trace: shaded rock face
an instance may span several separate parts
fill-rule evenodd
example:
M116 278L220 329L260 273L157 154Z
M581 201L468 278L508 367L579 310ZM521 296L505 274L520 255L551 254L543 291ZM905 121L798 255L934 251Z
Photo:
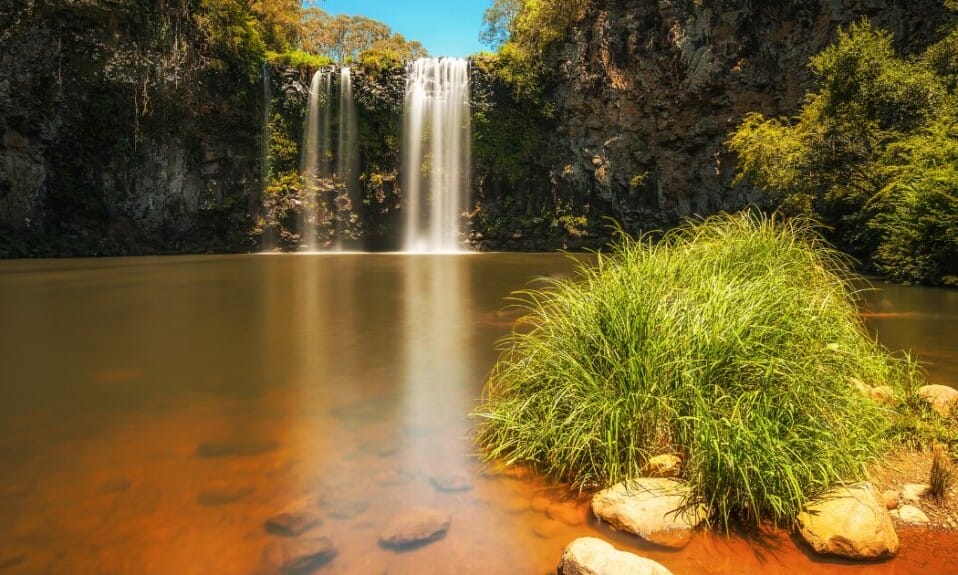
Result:
M826 493L818 500L810 504L797 518L800 536L813 549L818 553L856 559L877 559L896 555L899 548L899 540L886 506L876 488L868 482L854 486L837 488Z
M227 98L189 49L177 51L170 47L195 40L170 31L188 27L164 26L181 15L119 3L48 1L25 1L11 11L0 10L0 120L0 256L146 253L162 251L243 250L243 235L252 218L259 190L258 168L259 144L256 114L258 90L254 80L233 83Z
M596 0L565 42L554 49L547 67L556 71L554 97L557 108L556 156L551 178L559 191L598 206L633 230L673 224L679 217L735 209L762 199L745 186L732 186L736 160L723 144L746 113L753 111L773 116L795 114L813 79L806 62L830 43L839 27L864 17L890 32L908 49L927 45L947 16L939 0L834 0L788 1L738 0Z
M610 544L597 538L585 537L575 540L567 546L560 560L557 571L561 575L672 575L669 570L655 561L630 553L617 550Z

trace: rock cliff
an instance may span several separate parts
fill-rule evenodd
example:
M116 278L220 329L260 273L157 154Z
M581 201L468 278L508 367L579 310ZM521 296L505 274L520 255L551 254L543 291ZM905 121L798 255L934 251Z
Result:
M796 111L813 80L807 61L829 44L838 28L862 17L893 33L902 50L908 52L932 42L949 16L940 0L594 0L585 19L549 55L547 68L553 71L557 124L551 179L559 193L596 206L633 230L669 225L684 216L734 209L762 200L745 186L732 186L736 160L722 144L747 111L788 116Z
M259 200L259 140L257 86L250 74L224 76L199 47L203 40L181 5L161 1L148 4L113 3L96 0L66 1L0 0L0 256L45 255L94 255L183 251L231 251L247 249L246 235Z

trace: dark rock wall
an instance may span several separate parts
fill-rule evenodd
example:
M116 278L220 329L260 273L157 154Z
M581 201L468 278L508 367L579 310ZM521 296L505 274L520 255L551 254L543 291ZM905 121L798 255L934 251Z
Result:
M554 139L556 157L550 175L558 191L601 206L601 210L634 230L669 225L684 216L734 209L762 200L746 187L732 185L736 160L722 144L747 112L786 116L796 112L813 79L806 62L834 39L837 28L862 17L893 33L901 48L906 51L929 44L949 15L938 0L596 0L568 40L551 53L547 67L555 71L555 100L559 124Z
M163 1L120 4L102 0L0 0L0 256L53 255L100 255L190 251L234 251L248 249L247 232L259 198L259 91L252 77L230 82L210 71L209 62L198 51L199 38L180 3Z

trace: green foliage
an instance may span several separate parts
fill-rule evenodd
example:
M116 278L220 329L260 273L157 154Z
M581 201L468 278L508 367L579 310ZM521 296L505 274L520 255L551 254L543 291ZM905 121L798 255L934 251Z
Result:
M542 87L542 78L545 74L544 65L544 56L549 47L566 36L570 28L584 17L591 2L578 0L495 0L484 15L485 27L480 37L485 44L498 48L500 67L499 72L503 80L520 94L528 96L538 93Z
M270 51L266 53L266 58L270 63L285 67L292 68L302 71L306 70L311 71L332 64L332 60L328 56L315 54L301 50L293 50L280 53Z
M953 176L947 164L956 144L952 126L958 119L955 102L954 64L958 38L953 34L931 47L922 58L901 58L894 53L889 34L874 30L864 21L839 34L834 44L812 59L810 64L818 79L816 92L808 95L799 116L791 121L765 118L758 114L748 115L727 142L739 158L739 181L747 180L777 200L785 213L816 216L833 229L832 238L840 247L902 281L941 283L946 276L958 275L958 268L951 248L954 218L947 212L954 197Z
M255 17L249 12L246 2L239 0L201 0L195 18L199 28L205 38L206 50L209 57L208 66L222 75L237 74L248 80L257 76L259 71L259 64L263 59L265 46L257 29Z
M249 6L249 10L255 19L259 33L267 47L276 51L285 51L291 49L298 39L302 13L300 0L252 0L243 3Z
M376 20L360 16L350 16L345 14L331 15L317 8L310 8L304 11L303 21L301 25L302 45L305 50L326 55L338 62L349 62L358 60L365 51L394 53L397 59L413 59L429 55L418 41L408 41L401 34L395 33L385 24Z
M404 65L404 57L401 53L387 49L381 49L377 50L369 50L363 51L360 55L359 60L364 68L374 74L378 75L387 71L401 69Z
M720 216L672 230L659 242L622 238L611 256L599 256L596 266L582 266L578 280L555 280L548 289L520 291L519 304L529 313L502 346L503 353L490 377L483 403L477 408L477 441L487 459L502 459L509 464L527 464L580 488L600 487L639 475L649 458L662 453L682 454L684 477L713 509L715 522L790 522L808 499L835 483L862 478L867 463L882 453L884 433L891 423L890 412L854 390L852 379L893 387L900 396L920 377L913 363L893 358L869 336L858 314L846 261L802 222L770 220L751 214Z
M949 117L945 122L939 122L927 129L889 145L882 160L888 182L884 188L873 197L868 208L874 215L867 225L879 232L882 238L875 255L875 265L880 271L899 281L958 285L958 202L958 121Z

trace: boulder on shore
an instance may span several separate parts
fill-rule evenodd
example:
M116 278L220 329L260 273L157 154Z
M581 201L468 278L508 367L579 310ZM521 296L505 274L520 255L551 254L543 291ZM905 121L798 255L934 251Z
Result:
M958 391L950 387L942 385L926 385L918 388L918 395L929 404L934 411L943 417L947 417L951 414L952 410L958 401Z
M803 540L818 553L856 559L879 559L896 555L899 548L899 541L890 516L881 495L871 483L862 483L857 485L832 489L817 500L807 505L805 510L798 515L799 532Z
M593 537L583 537L575 540L566 547L558 565L558 575L672 575L668 569L655 561L630 553L617 550L607 542Z
M620 483L597 493L592 499L592 509L596 516L618 529L634 534L652 543L673 548L682 548L691 540L694 529L708 517L708 509L704 504L694 503L694 494L686 484L667 478L639 478Z

